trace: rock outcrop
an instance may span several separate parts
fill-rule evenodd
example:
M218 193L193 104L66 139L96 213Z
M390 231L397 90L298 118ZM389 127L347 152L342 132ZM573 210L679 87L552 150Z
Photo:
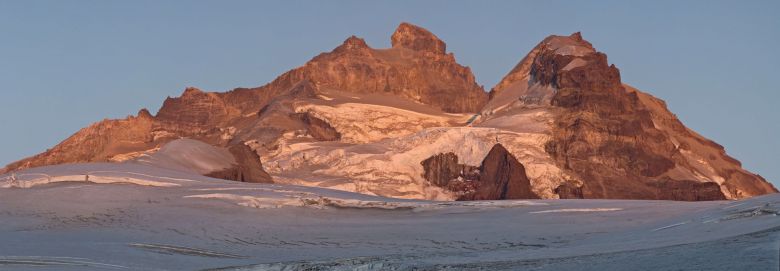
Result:
M560 199L583 199L584 197L582 190L582 187L575 184L568 182L566 182L555 188L554 192L558 195Z
M553 136L544 149L557 161L558 165L579 178L582 183L581 191L583 198L617 198L688 200L740 198L778 191L759 176L746 172L737 161L726 155L722 147L686 128L666 107L663 101L622 84L619 69L608 63L606 55L595 50L578 32L569 36L551 36L538 45L491 91L491 97L497 97L517 84L528 84L527 89L543 89L549 99L539 105L554 113L554 122L549 132ZM580 192L567 185L558 189L568 197L578 197ZM521 101L531 92L518 94ZM712 190L716 185L721 191Z
M480 200L503 199L535 199L539 197L531 191L531 184L526 174L524 166L510 153L501 144L496 144L490 151L480 166L480 175L476 190L472 193L462 196L459 200Z
M424 177L433 185L444 188L457 194L457 200L493 200L516 199L535 199L540 198L531 191L531 185L522 164L500 144L495 144L479 167L471 166L458 163L458 157L453 153L443 153L435 155L421 162L425 172Z
M459 164L457 154L450 152L433 155L420 163L424 169L423 177L431 184L453 192L457 194L459 199L467 194L472 193L478 189L477 182L480 178L480 174L479 167Z
M352 36L331 52L318 55L303 66L285 73L271 83L272 88L289 88L296 83L303 80L309 80L320 87L359 93L379 93L390 94L439 108L444 111L455 113L476 112L487 102L487 96L482 88L478 86L470 69L455 62L454 54L445 54L445 44L425 29L403 22L393 36L393 47L389 49L372 49L362 39Z
M195 152L210 163L170 163L174 166L215 177L248 182L271 182L271 176L283 181L385 196L439 200L472 200L538 198L604 198L689 200L739 199L778 191L761 177L742 169L740 162L727 155L723 147L685 127L667 108L663 101L622 83L619 70L578 33L567 36L549 36L529 52L487 95L477 83L470 69L457 63L444 42L426 29L403 22L391 36L392 48L374 49L359 37L351 36L331 51L317 55L303 65L284 73L266 85L253 88L238 88L225 92L210 92L188 87L180 97L167 98L155 116L145 109L125 119L101 121L83 129L46 152L8 165L0 173L32 167L67 163L139 161L147 157L152 164L155 151L163 158L189 159ZM202 148L193 153L190 145Z
M193 87L188 87L180 97L166 99L156 116L157 121L159 122L158 127L168 130L173 130L182 134L195 134L207 132L209 130L220 126L233 117L240 114L239 112L230 112L238 110L232 110L218 94L205 92Z
M427 30L417 26L407 23L401 23L391 37L391 41L392 47L396 48L400 47L422 52L429 52L435 55L444 55L446 52L446 44L433 34Z
M152 127L155 119L149 115L147 110L142 109L137 116L129 116L124 119L100 121L80 130L54 147L42 153L10 164L0 171L2 173L10 171L56 164L93 162L106 162L116 155L141 150L154 148L153 142Z
M309 135L316 139L320 141L336 141L340 139L341 135L338 131L325 121L314 116L308 113L294 113L293 116L303 122Z
M232 146L228 149L233 156L236 163L231 167L221 170L204 174L207 176L223 179L253 183L273 183L272 177L268 173L264 171L259 157L252 149L245 145L241 144L237 144Z
M393 36L394 49L372 49L359 37L351 36L332 51L318 55L304 65L283 74L267 85L255 88L238 88L224 93L208 92L192 87L187 88L180 97L167 98L155 117L145 109L136 117L119 120L105 120L82 130L52 149L38 155L8 165L2 172L40 166L67 163L109 161L111 157L136 152L140 153L159 147L172 140L184 137L195 139L218 146L229 147L251 141L256 147L271 144L287 132L302 130L316 140L330 141L340 139L340 134L323 120L308 114L298 114L291 109L293 101L304 99L316 99L319 89L325 88L345 92L369 94L374 93L388 94L435 107L448 112L477 112L488 99L483 89L477 85L469 68L456 63L453 54L446 54L444 43L426 30L404 22ZM269 113L270 117L261 113L275 107Z

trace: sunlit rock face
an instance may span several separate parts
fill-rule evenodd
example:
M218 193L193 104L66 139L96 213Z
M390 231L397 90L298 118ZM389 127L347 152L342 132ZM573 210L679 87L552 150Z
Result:
M129 116L124 119L110 120L106 119L91 125L80 130L57 145L40 154L9 164L1 172L5 172L49 165L101 161L107 161L119 154L132 152L141 149L147 149L153 147L148 143L152 138L152 127L155 119L144 109L139 112L138 116Z
M391 43L393 48L405 48L422 52L428 52L437 55L444 55L446 52L446 44L433 34L427 30L417 26L407 23L401 23L391 37Z
M277 81L282 82L295 82L305 79L310 80L321 88L326 88L358 93L381 93L390 94L424 104L430 105L449 113L478 112L487 100L487 96L482 88L476 84L475 79L469 68L458 64L452 54L445 54L445 44L427 30L403 22L392 37L393 47L388 49L372 49L362 39L352 36L331 52L321 54L299 68L282 75Z
M622 83L619 70L579 34L547 37L528 53L488 94L477 84L470 69L456 62L454 55L446 51L446 44L429 30L403 22L390 37L392 48L371 48L362 38L351 36L331 51L323 53L258 88L238 88L225 92L211 92L187 87L180 97L167 98L155 116L145 109L124 119L102 121L81 130L48 151L8 165L2 172L54 164L96 162L145 163L221 178L247 182L275 182L329 188L397 198L455 200L539 198L602 198L696 200L738 199L777 191L759 176L742 169L740 163L726 154L723 147L686 128L661 100ZM154 160L155 154L193 161ZM182 141L207 151L191 153Z
M515 94L514 107L529 107L538 106L555 113L549 133L552 137L545 145L546 152L555 159L558 166L574 176L580 187L561 184L566 197L579 197L578 188L584 198L610 198L698 200L734 199L776 192L775 188L759 176L743 170L740 163L727 155L722 147L686 128L667 108L663 101L623 84L618 69L608 63L606 55L595 50L578 32L569 36L551 36L544 40L491 91L491 100ZM527 102L531 94L543 98ZM507 110L493 104L490 109ZM544 89L534 93L532 89Z

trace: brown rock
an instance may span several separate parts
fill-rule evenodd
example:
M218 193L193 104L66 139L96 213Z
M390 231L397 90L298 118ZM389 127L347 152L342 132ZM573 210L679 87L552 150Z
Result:
M149 109L143 108L138 112L137 117L140 118L148 119L152 119L154 118L148 110Z
M446 44L433 34L425 29L405 22L400 24L391 37L391 43L393 48L401 47L417 51L428 52L438 55L444 55L446 52Z
M352 36L331 52L321 54L302 66L283 74L267 85L255 88L239 88L223 93L204 92L196 88L187 88L180 97L166 99L156 116L152 116L147 110L140 110L138 120L108 120L80 132L49 151L9 165L5 171L30 167L65 163L105 161L109 157L124 151L141 151L180 137L188 137L216 145L231 145L261 137L265 141L271 141L285 130L299 128L293 124L282 127L258 127L258 121L254 115L273 101L312 98L320 86L347 92L370 93L391 93L401 97L440 108L447 112L476 112L485 104L487 97L482 88L477 85L469 68L459 65L451 54L445 55L445 44L429 32L419 27L404 23L400 25L393 38L396 48L381 50L371 49L362 39ZM316 135L328 139L333 139L335 134L317 121L309 118L309 125ZM224 134L229 130L237 130L236 135ZM100 135L95 134L94 130L100 130Z
M686 128L667 108L663 101L624 85L621 81L619 69L608 63L606 55L596 51L578 32L569 36L551 36L544 40L491 91L491 97L518 81L527 79L529 84L539 84L556 89L548 107L556 114L551 131L552 139L546 145L546 150L557 162L560 167L581 179L583 186L576 188L563 185L557 189L561 197L652 199L699 200L721 199L712 187L718 185L711 180L702 184L689 180L702 175L689 157L691 153L701 157L709 157L708 161L717 175L725 180L723 191L730 191L729 199L771 193L777 190L761 178L742 169L737 161L726 155L722 147Z
M355 56L371 56L371 49L363 39L353 35L346 39L343 44L339 46L333 50L334 53L347 54Z
M478 187L473 193L463 196L458 200L484 200L507 199L536 199L539 197L531 191L530 181L526 175L524 166L510 153L500 144L495 144L480 166L480 175Z
M578 180L577 184L559 184L555 192L562 198L611 198L701 200L726 198L735 199L776 192L775 188L761 177L743 169L738 161L727 155L723 147L685 127L661 100L622 84L619 70L578 33L567 36L551 36L534 48L491 92L491 98L520 81L553 89L543 106L554 116L545 150L561 169ZM340 134L325 121L309 114L295 112L292 105L298 101L318 98L321 89L367 94L374 93L390 94L454 113L477 112L486 104L487 96L476 83L470 69L457 63L453 55L446 53L446 45L428 30L403 22L391 37L393 48L373 49L361 39L353 36L332 51L318 55L301 67L286 72L270 83L256 88L239 88L223 93L206 92L188 87L179 98L167 98L156 117L143 108L136 117L117 120L105 120L85 128L46 152L11 164L1 172L39 166L67 163L108 161L119 155L148 150L180 137L196 139L218 147L241 148L248 141L271 150L279 137L288 131L306 132L318 140L338 140ZM479 168L460 164L454 154L443 154L423 161L426 172L424 177L431 183L463 195L463 199L490 199L530 197L527 178L521 165L502 148L494 148ZM214 174L236 180L263 180L262 168L247 161L260 161L242 150L245 160L234 169ZM696 164L704 159L711 171L703 170ZM702 180L700 176L711 176L712 180Z
M717 183L711 182L701 182L686 180L663 180L649 183L650 186L655 188L657 194L656 198L663 200L694 201L726 200L727 199L721 191L720 187Z
M420 162L424 169L423 177L432 184L437 186L446 188L451 191L464 193L474 188L465 183L478 179L478 168L458 163L458 158L455 153L449 152L434 155Z
M560 199L583 199L584 197L582 190L582 187L578 186L575 184L567 182L560 185L556 188L554 192L558 195Z
M303 122L309 135L318 140L323 141L336 141L341 138L341 134L327 122L314 116L307 112L308 113L299 113L293 114L293 116Z
M153 120L141 112L138 117L131 116L125 119L100 121L80 130L54 147L40 154L10 164L6 167L0 173L5 172L49 165L90 162L106 162L115 155L149 149L153 147L151 131L152 131Z
M230 147L229 150L234 157L237 164L232 167L218 171L205 174L207 176L222 179L253 183L273 183L272 177L266 172L264 170L260 161L260 157L250 148L243 144L238 144Z
M421 162L424 169L424 177L430 183L453 192L458 196L457 200L492 200L515 199L535 199L539 197L531 191L530 182L521 163L500 144L496 144L485 158L480 167L470 166L458 163L458 157L453 153L443 153L432 156Z
M201 132L216 127L224 123L231 117L240 114L237 112L231 112L229 107L222 98L215 94L204 92L196 88L189 87L185 90L181 97L175 98L167 98L164 102L156 117L162 127L179 131L183 133Z
M482 87L478 86L469 68L458 64L452 55L432 54L424 47L413 45L425 40L434 40L440 42L435 36L430 35L428 38L404 36L402 44L410 43L411 49L398 44L391 49L377 50L368 47L363 40L353 36L331 52L321 54L301 67L285 73L269 84L271 88L288 89L302 80L308 80L321 87L356 93L387 93L411 100L437 107L446 112L460 113L465 112L476 112L487 102L487 96ZM407 33L430 32L418 27L413 27L408 24L402 24L396 33Z

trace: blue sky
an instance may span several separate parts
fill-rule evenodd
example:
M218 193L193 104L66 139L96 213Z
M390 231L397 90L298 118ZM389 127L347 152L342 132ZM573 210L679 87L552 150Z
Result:
M88 124L106 118L122 118L145 107L155 113L166 96L178 96L188 85L214 91L263 85L283 72L300 65L321 52L331 50L352 34L362 37L374 48L389 47L389 36L402 20L426 27L445 41L460 63L471 67L479 83L490 89L537 43L549 34L567 34L580 31L621 70L623 81L665 100L686 125L725 146L729 154L742 161L745 167L780 186L780 168L778 164L780 124L780 93L777 86L780 58L780 1L646 1L638 4L624 1L0 1L0 125L0 164L4 164L45 150Z

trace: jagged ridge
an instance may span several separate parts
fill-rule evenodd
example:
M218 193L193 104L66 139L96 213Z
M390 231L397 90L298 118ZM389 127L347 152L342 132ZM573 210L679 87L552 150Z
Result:
M663 101L622 83L619 70L578 33L567 36L549 36L538 45L487 94L476 83L470 69L457 63L444 42L427 30L404 22L391 36L392 49L373 49L359 37L351 36L332 51L318 55L302 66L286 72L268 84L255 88L240 88L222 93L187 88L180 97L166 99L155 117L146 110L122 120L105 120L83 129L53 148L41 154L10 164L2 172L46 165L82 162L123 161L144 155L174 140L185 137L229 150L237 165L210 174L214 176L244 181L270 181L259 159L272 159L277 172L292 175L335 179L352 178L354 188L335 187L382 195L452 200L453 195L436 187L458 193L461 199L545 198L612 198L698 200L735 199L776 192L775 188L759 176L742 169L740 163L726 154L723 147L686 128L667 108ZM394 160L392 149L404 157L419 157L409 152L427 140L437 140L442 144L418 149L442 154L420 162L402 163ZM448 154L459 148L468 150L458 152L464 160L484 162L480 167L460 164ZM361 167L356 178L338 170L324 170L322 162L337 169ZM419 175L418 170L443 165L441 173ZM404 100L386 104L361 98ZM457 113L477 113L480 117L467 120ZM445 142L469 142L480 146L446 145ZM349 110L357 110L366 115L345 117ZM523 183L521 191L508 187L512 183ZM381 180L376 186L366 186L364 181ZM382 135L373 135L366 127L377 128ZM390 169L381 166L391 163L400 168ZM394 122L414 119L415 123Z

